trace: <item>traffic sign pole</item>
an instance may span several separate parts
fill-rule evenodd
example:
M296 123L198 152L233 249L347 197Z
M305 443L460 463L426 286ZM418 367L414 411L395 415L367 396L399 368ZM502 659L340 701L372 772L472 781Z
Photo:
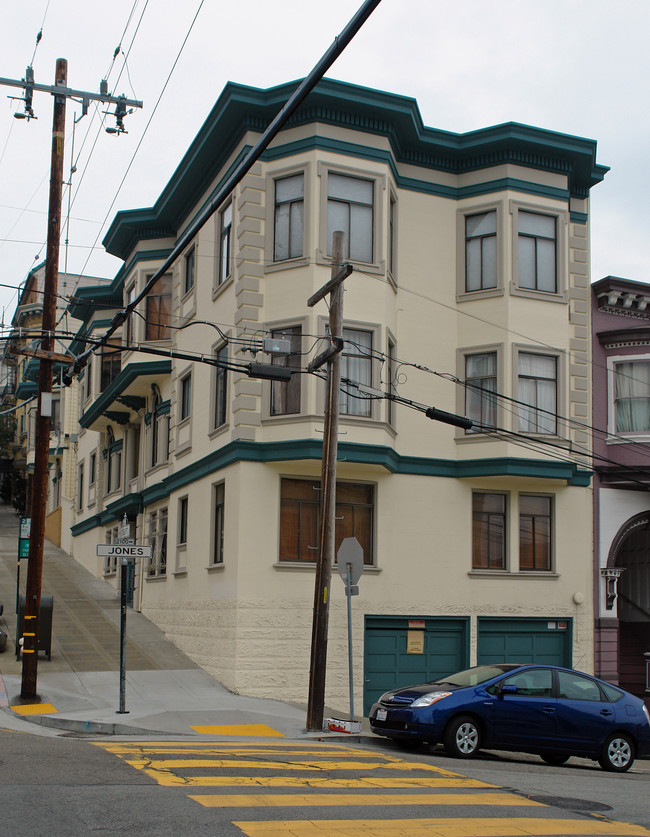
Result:
M120 631L120 678L119 701L119 708L117 714L129 714L125 707L126 667L126 626L127 604L127 580L128 562L126 558L123 558L121 564L121 608Z

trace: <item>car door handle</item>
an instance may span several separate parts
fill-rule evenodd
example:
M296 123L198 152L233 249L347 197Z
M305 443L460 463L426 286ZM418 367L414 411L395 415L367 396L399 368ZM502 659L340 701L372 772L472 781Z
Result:
M603 709L600 714L607 717L609 716L613 716L613 711L607 709Z
M543 707L543 712L548 713L554 713L556 710L555 706L547 705Z

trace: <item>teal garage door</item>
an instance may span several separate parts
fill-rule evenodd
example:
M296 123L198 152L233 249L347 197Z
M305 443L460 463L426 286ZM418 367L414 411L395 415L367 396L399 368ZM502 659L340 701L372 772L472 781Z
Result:
M395 688L428 681L467 667L468 651L469 621L463 618L415 618L366 616L364 652L364 715L367 716L372 705L385 691Z
M572 653L572 620L520 618L478 618L478 664L484 664L501 662L550 664L571 667Z

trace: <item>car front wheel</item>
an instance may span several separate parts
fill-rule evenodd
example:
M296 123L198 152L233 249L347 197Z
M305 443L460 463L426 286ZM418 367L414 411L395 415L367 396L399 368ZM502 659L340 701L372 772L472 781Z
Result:
M478 726L475 720L468 716L459 716L450 722L445 732L444 739L444 746L447 753L451 756L459 758L471 758L479 751L481 742L481 734Z
M541 757L543 761L550 765L556 766L560 766L567 762L570 757L568 754L554 753L549 752L547 753L542 753Z
M632 766L634 759L634 745L628 736L622 733L615 733L606 740L598 760L601 767L605 770L615 772L625 772Z

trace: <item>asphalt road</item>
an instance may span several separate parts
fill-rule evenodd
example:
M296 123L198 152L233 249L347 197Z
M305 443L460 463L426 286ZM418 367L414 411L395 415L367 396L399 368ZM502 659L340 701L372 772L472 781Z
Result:
M534 757L484 754L471 762L450 759L439 749L426 748L408 753L383 740L361 746L353 741L334 744L310 741L232 739L217 741L193 738L171 740L45 736L0 728L0 833L18 837L86 837L90 835L176 835L218 835L222 837L419 837L548 835L650 834L650 762L638 762L627 775L610 775L588 761L573 760L561 768L547 766Z

